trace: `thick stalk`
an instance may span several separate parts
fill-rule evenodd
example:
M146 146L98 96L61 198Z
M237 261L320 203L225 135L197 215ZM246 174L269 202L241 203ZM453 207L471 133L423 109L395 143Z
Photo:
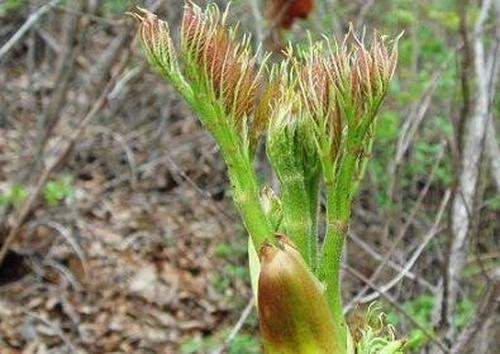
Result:
M305 185L305 177L304 164L297 146L297 138L295 129L282 129L280 128L270 133L267 146L267 151L270 162L280 181L282 206L283 208L283 224L285 233L294 243L299 250L308 265L312 265L312 256L314 239L311 235L311 223L309 209L309 200Z
M351 211L351 200L352 202L354 180L356 177L356 169L357 157L354 152L350 151L345 158L340 169L340 173L338 177L338 181L335 190L332 191L333 194L328 194L328 197L332 196L335 201L334 218L341 221L343 223L348 223Z
M350 215L351 195L351 190L350 185L356 164L356 158L354 154L349 154L341 165L338 179L336 184L336 175L333 168L325 164L324 173L326 182L327 200L327 225L320 266L321 279L327 283L326 294L334 319L339 324L346 334L348 330L343 313L341 288L340 285L340 269L344 244ZM345 344L348 337L344 336Z
M271 225L262 208L259 197L259 191L257 181L250 161L242 156L232 155L231 153L223 152L226 161L228 166L228 173L232 186L234 202L240 213L246 228L251 238L255 248L258 252L265 240L270 240L273 233Z
M305 179L305 187L307 195L309 202L309 210L311 227L310 230L310 235L312 251L311 266L315 275L319 265L318 253L319 237L318 239L319 208L319 204L320 182L321 175L319 171L314 173L306 174Z
M346 346L347 344L347 339L346 335L348 330L343 311L342 300L342 296L340 284L340 269L343 244L345 236L345 227L335 220L333 221L328 221L326 234L323 249L320 268L322 276L321 279L326 282L326 296L334 319L341 329L341 333L344 334L342 338ZM328 202L327 207L327 212L332 209L332 203Z
M250 236L256 251L258 252L264 241L269 240L273 243L273 230L270 222L263 211L259 195L259 187L248 149L245 146L242 138L235 125L230 121L223 118L225 115L222 108L217 106L212 106L208 108L204 105L194 105L194 107L203 119L207 129L211 132L219 146L224 159L228 168L228 173L232 188L234 202L242 218L244 224Z
M304 176L300 173L291 173L281 177L283 178L281 186L282 198L284 217L284 224L287 235L291 238L298 248L309 266L314 263L314 239L311 233L311 222L309 210L309 199L304 184Z

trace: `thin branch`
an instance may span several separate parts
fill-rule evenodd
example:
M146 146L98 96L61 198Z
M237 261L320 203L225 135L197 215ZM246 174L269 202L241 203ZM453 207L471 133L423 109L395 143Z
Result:
M352 230L348 232L349 239L355 243L363 250L369 255L376 260L382 262L385 258L375 250L361 238L353 233ZM410 271L403 275L409 279L414 280L428 290L433 292L436 291L435 287L426 280L422 278L418 275ZM387 266L388 266L395 271L399 272L403 272L403 266L389 259L387 262ZM345 309L346 312L350 309Z
M481 188L479 188L482 173L481 168L486 142L486 135L488 123L491 117L490 110L490 101L491 93L489 89L491 77L494 73L494 65L488 65L491 57L485 52L484 35L484 25L489 16L492 5L492 0L484 0L474 29L474 35L475 39L473 43L474 57L474 65L477 96L471 116L466 118L463 141L464 141L456 190L452 204L450 219L451 225L450 229L451 233L446 268L444 293L440 321L440 325L445 334L447 341L453 342L456 329L453 323L459 291L459 285L466 262L469 246L470 235L474 225L474 221L477 216L477 205L481 197ZM491 55L497 50L493 49Z
M80 246L78 242L73 235L70 229L57 222L53 221L48 221L44 222L36 223L32 227L43 225L45 225L57 231L60 235L73 250L77 256L81 264L82 264L83 272L85 275L89 274L88 267L86 260L85 253L81 246ZM50 256L50 252L47 255L48 258Z
M79 35L85 30L80 24L80 16L70 14L66 14L63 25L64 39L61 54L58 59L56 66L54 80L56 84L55 88L50 96L50 101L44 112L39 116L38 123L39 134L35 148L37 155L33 168L29 171L28 175L33 175L37 166L43 163L43 155L45 146L53 130L61 118L61 111L66 101L67 89L75 70L75 60L77 53L77 47L74 43ZM78 0L71 5L79 9L83 7L84 1Z
M428 110L435 91L442 75L443 71L447 68L448 63L447 61L443 67L433 73L432 77L421 99L415 107L412 113L403 124L398 139L394 165L396 169L401 164L403 159L413 140L417 131L424 119Z
M95 130L96 132L111 136L111 138L117 142L122 148L124 152L128 162L130 169L130 183L133 190L137 189L138 177L137 164L135 156L133 150L129 145L124 137L120 134L108 128L104 127L96 127ZM115 89L109 93L109 97L111 98ZM119 84L119 81L115 86Z
M396 250L398 245L403 239L407 231L418 211L433 181L438 168L444 154L444 149L442 149L434 164L430 173L426 184L420 193L418 198L406 222L400 230L395 240L391 242L391 247L384 256L383 260L381 262L370 277L370 281L374 283ZM368 290L367 285L345 306L345 311L352 309L355 304L361 300Z
M495 31L496 40L495 47L490 56L489 60L490 66L489 70L492 74L490 80L489 91L492 93L490 99L490 113L493 114L493 109L494 101L496 97L494 93L498 84L500 67L499 63L500 51L500 0L495 0L494 3L496 16ZM488 156L490 160L490 170L498 191L500 192L500 149L496 137L495 126L493 117L489 117L486 140L486 148Z
M61 0L53 0L47 4L42 6L35 12L30 15L26 21L14 34L0 49L0 59L14 46L33 25L46 13Z
M376 0L366 0L362 6L357 17L356 21L356 25L359 31L361 29L364 23L365 19L366 16L374 4Z
M252 10L252 14L255 22L255 30L256 34L257 46L259 46L263 45L264 37L265 39L264 26L264 22L263 17L259 9L259 1L257 0L250 0L250 5Z
M422 253L428 244L440 230L439 225L441 222L444 213L448 204L451 195L451 191L447 190L441 202L437 215L433 224L431 228L420 243L418 247L403 268L403 270L397 274L394 278L384 285L379 288L384 292L387 292L391 289L402 280L414 265L419 257ZM374 301L375 299L379 297L379 293L375 292L360 299L358 303L366 303Z
M488 286L486 291L481 300L477 309L475 318L460 334L452 348L451 353L456 354L466 353L468 349L472 350L471 346L479 334L484 331L489 321L493 316L497 315L500 310L500 272L497 272L490 284Z

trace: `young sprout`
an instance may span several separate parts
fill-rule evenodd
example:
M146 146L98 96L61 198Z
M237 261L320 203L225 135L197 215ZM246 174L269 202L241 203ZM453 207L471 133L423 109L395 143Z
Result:
M188 3L185 8L182 24L182 52L188 62L189 72L192 79L208 86L207 90L212 91L214 97L221 102L227 114L240 121L251 116L255 109L257 96L262 85L261 75L256 68L256 58L251 54L249 36L239 42L234 39L235 33L227 30L225 23L226 13L221 14L216 6L211 6L208 11L202 12L200 8L192 3Z
M250 237L249 251L252 285L257 302L263 344L267 353L328 354L352 354L353 348L343 313L340 286L340 268L344 242L349 224L351 205L368 160L373 139L377 113L385 96L397 62L397 39L389 46L385 38L375 35L369 48L350 30L341 45L332 39L310 44L308 49L297 53L290 47L281 63L258 62L250 47L250 37L238 38L237 28L226 25L227 12L221 13L215 5L210 5L204 10L187 1L182 22L180 51L174 47L168 24L146 10L137 8L132 15L140 21L139 30L146 57L154 68L175 87L197 113L207 129L213 136L227 165L235 203ZM280 183L279 192L262 186L253 164L261 135L266 135L267 157ZM324 191L326 208L325 227L320 227L320 197ZM383 349L388 353L398 353L401 342L385 339L396 350ZM381 342L359 339L360 344ZM372 330L366 334L377 339Z

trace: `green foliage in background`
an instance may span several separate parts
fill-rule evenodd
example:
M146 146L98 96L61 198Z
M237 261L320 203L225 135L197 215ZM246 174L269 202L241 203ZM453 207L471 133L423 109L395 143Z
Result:
M122 14L126 11L130 9L130 8L135 2L131 0L105 0L103 5L105 13L106 12L108 12L112 14Z
M496 211L500 211L500 195L496 195L498 196L494 196L486 201L486 203L491 209Z
M180 348L181 354L193 354L208 353L220 347L223 340L229 335L229 330L225 330L216 334L202 338L203 337L197 337L189 339L182 344ZM238 333L230 343L225 353L232 354L239 354L243 353L248 354L258 354L262 353L258 339L255 336L243 333Z
M136 3L132 0L103 0L102 3L102 11L106 14L121 15L128 10ZM0 3L0 17L4 17L28 7L28 2L25 0L2 0ZM39 7L43 5L49 1L39 1L39 3L35 2L35 5ZM58 3L59 7L65 4L69 1L67 0L63 0Z
M0 206L8 206L19 207L21 203L25 200L28 195L28 191L24 186L18 185L12 185L6 192L0 193Z
M44 199L48 206L53 207L58 206L67 199L74 196L74 191L73 180L71 176L62 176L49 181L43 190ZM12 185L8 190L0 194L0 206L11 206L18 208L27 197L29 193L28 189L24 186L20 185Z
M406 302L403 306L408 315L412 317L423 328L429 333L433 333L432 322L433 324L433 314L436 304L436 297L432 295L420 295L414 299ZM407 338L405 348L411 351L416 351L420 349L424 346L429 343L430 339L420 328L416 327L411 323L397 311L388 309L387 321L393 325L398 327L409 328L406 336ZM464 328L470 321L473 317L475 307L473 302L468 299L463 299L457 303L457 315L454 319L458 329Z
M4 2L0 3L0 17L4 17L12 13L13 12L20 10L25 4L25 0L7 0Z
M73 181L71 176L63 176L56 179L49 181L46 186L44 190L44 197L46 202L49 206L54 207L58 205L68 198L73 197L74 193Z
M409 0L398 0L389 2L380 1L374 4L366 19L368 27L375 26L388 33L405 30L405 40L399 45L399 69L388 95L387 109L380 116L376 134L377 143L373 149L373 157L368 168L370 179L375 188L371 190L374 194L375 200L381 212L391 210L393 202L390 195L393 172L393 165L398 139L405 121L419 108L422 99L433 83L434 75L439 72L436 85L429 108L398 170L398 187L404 190L403 197L409 196L413 201L414 193L420 190L418 186L426 183L432 169L443 149L444 142L454 139L454 130L451 118L455 113L457 105L449 104L459 99L460 92L457 84L459 80L456 63L454 62L455 50L449 42L450 36L445 34L457 33L458 19L456 12L456 1L441 1L431 6L424 6ZM439 164L433 179L433 186L444 188L451 186L454 180L452 160L444 157Z
M211 279L211 283L212 285L218 293L225 296L228 291L234 287L234 282L238 280L248 282L249 278L249 271L246 265L246 260L247 246L243 238L235 240L231 243L224 242L217 245L215 251L215 255L223 260L225 264L220 272L214 275ZM239 299L227 299L233 303Z

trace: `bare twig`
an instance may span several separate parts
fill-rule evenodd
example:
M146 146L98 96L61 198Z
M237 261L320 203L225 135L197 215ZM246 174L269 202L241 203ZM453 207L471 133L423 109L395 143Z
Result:
M408 118L403 124L398 139L394 164L396 167L400 165L410 145L414 138L417 131L424 119L430 105L433 95L441 77L442 73L447 66L447 62L442 68L434 72L426 90L418 104L414 107L413 111Z
M109 96L111 100L116 100L123 92L128 83L143 72L145 68L145 66L143 62L142 64L138 65L135 67L127 71L123 76L117 83L114 88L112 92L110 92Z
M474 29L474 35L475 39L473 43L474 57L474 67L476 79L476 89L477 95L471 115L467 120L465 124L460 170L455 193L452 204L450 220L450 228L451 234L446 267L444 292L439 325L445 334L447 341L451 343L454 339L456 330L453 321L459 290L460 279L465 266L468 252L470 235L477 212L476 206L480 199L481 190L479 184L488 123L490 116L490 79L493 74L493 67L487 64L496 51L494 50L489 54L485 53L484 35L484 25L488 17L492 4L492 0L484 0Z
M39 134L36 148L37 154L36 165L43 163L43 151L46 143L53 129L57 124L61 117L60 112L64 105L67 93L67 89L74 72L75 67L76 47L74 43L79 33L79 24L80 16L71 14L67 14L63 25L64 37L64 42L61 54L58 59L55 72L54 81L56 85L51 97L49 105L40 117L38 122ZM74 6L80 9L83 7L83 0L78 0ZM32 174L32 170L29 174Z
M402 280L409 271L413 266L427 245L434 237L440 230L439 225L441 222L444 213L448 204L451 195L451 191L447 190L441 202L437 215L433 224L431 228L420 243L418 247L400 272L394 278L384 285L379 288L384 292L387 292L391 289ZM366 303L374 301L379 296L379 292L375 292L360 299L358 303Z
M100 55L90 69L88 87L93 92L99 92L109 78L109 74L112 67L122 50L128 43L130 40L130 35L131 31L123 31L111 40L108 46Z
M472 346L475 339L482 331L484 331L488 324L490 319L500 314L500 272L498 272L493 278L481 300L477 309L475 318L460 334L452 348L451 353L454 354L460 354L473 351Z
M498 191L500 192L500 149L496 137L495 126L493 117L490 117L488 124L486 140L486 149L490 162L490 170ZM496 0L494 3L496 16L496 22L495 31L496 41L494 53L490 57L490 61L489 65L491 66L489 69L492 74L490 78L489 92L495 92L498 84L500 67L499 59L500 55L500 1ZM494 104L495 94L491 94L490 101L490 114L494 114L491 108Z
M370 277L370 281L374 283L396 250L399 244L403 239L410 225L417 213L425 196L426 196L442 159L444 153L444 149L442 149L430 173L426 184L421 191L417 200L405 224L401 228L395 240L391 242L391 248L387 252L381 262ZM368 286L366 286L345 306L345 311L352 309L355 304L361 300L368 290Z
M205 198L208 199L210 198L210 195L196 184L196 182L194 181L187 175L184 172L167 153L167 160L172 167L175 172L180 176L198 193ZM229 220L234 220L234 219L227 211L215 204L212 204L216 210L217 210Z
M255 22L255 30L256 34L257 46L260 46L264 44L265 35L264 32L264 20L262 15L259 9L259 1L257 0L250 0L250 5L252 10L252 14Z
M363 4L360 10L356 19L356 25L359 31L360 28L361 30L361 26L363 26L365 19L366 16L374 4L376 0L368 0L363 3Z
M36 223L36 225L45 225L57 231L60 235L70 246L76 254L82 265L83 270L84 274L88 274L88 266L86 260L85 254L78 242L72 234L70 229L54 221L48 221L44 222ZM50 254L46 255L50 257Z
M356 235L350 230L348 233L349 239L355 243L370 256L378 261L383 261L384 257L375 250L361 238ZM436 290L434 286L424 279L418 275L410 271L404 274L404 276L409 279L413 280L417 282L421 285L428 290L433 292ZM387 266L394 270L398 272L403 272L403 266L389 259L387 262ZM345 310L348 311L348 309Z
M112 18L101 16L96 15L93 13L84 12L80 10L73 7L63 6L57 4L52 7L61 12L81 16L79 15L84 15L90 19L94 22L106 26L112 26L116 27L127 26L128 20L123 18L123 15L118 18ZM46 0L32 0L33 3L38 4L42 6L46 6ZM151 9L157 8L156 4L151 5ZM155 2L157 3L162 1L162 0ZM89 10L93 10L90 8L89 6Z
M30 15L26 21L16 32L0 49L0 59L14 46L33 25L46 13L60 1L58 0L53 0L47 4L42 6L35 12Z
M61 274L62 278L66 281L66 283L71 285L75 291L81 291L82 287L78 281L68 267L64 265L52 258L48 257L44 260L44 265L51 267Z

